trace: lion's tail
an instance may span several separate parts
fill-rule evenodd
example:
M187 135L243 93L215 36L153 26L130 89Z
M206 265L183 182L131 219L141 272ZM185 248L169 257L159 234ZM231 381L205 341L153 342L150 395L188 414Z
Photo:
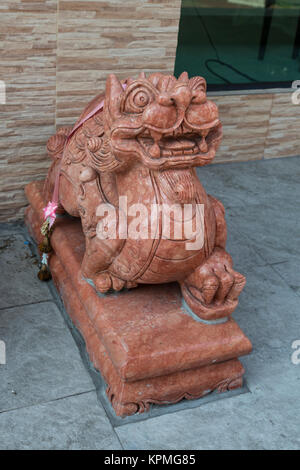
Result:
M62 156L67 138L72 128L67 127L63 127L58 130L56 134L50 137L47 143L47 150L48 154L52 160L52 163L49 169L47 176L45 180L43 191L45 203L46 203L52 199L55 181ZM60 213L65 212L60 204L57 212Z
M47 150L50 157L50 158L55 159L61 158L67 138L71 130L71 128L67 127L62 127L57 130L56 134L50 137L47 143Z

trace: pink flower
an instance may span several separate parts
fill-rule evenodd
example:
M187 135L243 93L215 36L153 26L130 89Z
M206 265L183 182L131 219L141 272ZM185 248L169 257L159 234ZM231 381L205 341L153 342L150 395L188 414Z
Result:
M55 220L56 216L56 210L58 206L58 204L54 202L49 202L45 208L43 208L44 215L44 219L50 218L50 227L52 226Z

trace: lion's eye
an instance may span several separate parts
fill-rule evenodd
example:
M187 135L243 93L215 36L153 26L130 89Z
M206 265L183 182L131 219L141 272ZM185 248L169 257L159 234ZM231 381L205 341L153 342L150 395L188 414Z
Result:
M124 111L128 113L139 113L143 112L144 108L150 103L152 97L150 91L146 89L136 88L138 89L133 89L128 95L126 99Z
M148 104L149 102L149 96L143 91L141 91L137 93L134 98L134 102L136 106L142 107Z

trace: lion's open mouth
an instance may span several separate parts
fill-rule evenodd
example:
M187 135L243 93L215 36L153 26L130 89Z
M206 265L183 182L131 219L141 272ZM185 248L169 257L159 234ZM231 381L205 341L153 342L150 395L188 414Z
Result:
M212 128L197 132L182 132L184 133L175 132L171 135L164 135L159 140L155 141L148 130L137 138L145 153L154 159L164 157L189 157L193 158L196 156L207 154L212 148L219 135L218 125Z

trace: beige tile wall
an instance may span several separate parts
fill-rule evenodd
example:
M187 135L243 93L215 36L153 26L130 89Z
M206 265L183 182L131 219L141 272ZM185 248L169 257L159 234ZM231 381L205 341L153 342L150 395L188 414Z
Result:
M140 70L172 72L174 67L181 0L15 0L2 0L0 6L0 79L7 83L7 105L0 105L0 221L9 221L22 218L25 206L24 185L32 180L44 178L50 162L45 153L45 143L57 126L73 123L88 100L103 89L105 78L109 72L115 72L121 77L138 74ZM251 160L300 154L299 131L300 106L292 105L290 93L265 94L213 96L219 107L224 129L224 138L215 162Z
M286 156L300 155L300 104L296 105L292 103L291 93L278 93L273 96L272 106L270 116L268 131L265 144L264 155L265 158L276 158Z
M265 143L268 132L269 122L273 98L271 94L250 94L246 95L211 96L211 98L218 104L220 117L223 125L223 139L214 162L244 161L261 159L264 153Z
M56 0L23 1L19 0L12 1L2 0L0 4L0 77L6 84L6 105L0 104L0 220L11 220L21 218L25 204L24 185L35 178L41 179L45 173L48 165L45 155L45 142L55 129L56 61L56 27L57 4Z
M72 123L76 119L87 101L104 88L106 75L112 71L117 71L120 78L138 74L141 70L173 72L177 41L177 37L181 0L123 0L89 1L59 0L58 29L57 78L57 124Z
M45 153L45 144L57 126L74 122L88 100L103 89L105 78L109 72L116 72L121 77L137 74L140 70L172 72L174 67L181 0L77 0L2 0L0 6L0 80L6 81L7 91L6 105L0 105L0 221L9 221L22 218L26 204L23 187L31 180L44 178L50 162Z
M281 93L255 94L218 96L210 96L218 105L223 127L223 140L215 159L215 163L221 162L254 160L264 158L276 158L300 155L300 105L292 104L292 91Z

